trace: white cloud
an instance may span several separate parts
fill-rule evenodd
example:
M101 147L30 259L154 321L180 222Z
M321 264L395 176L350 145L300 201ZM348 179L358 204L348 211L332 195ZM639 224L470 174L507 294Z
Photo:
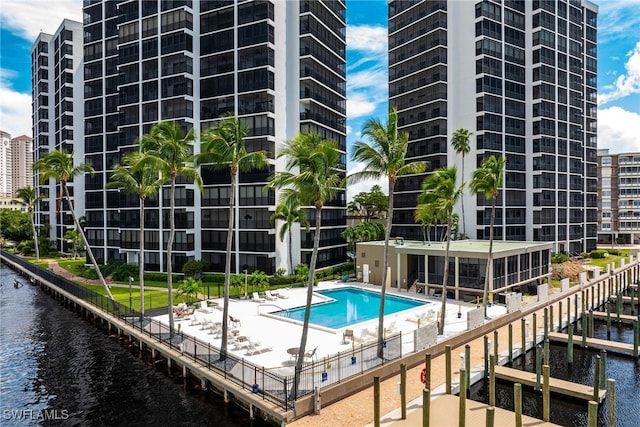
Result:
M374 100L371 96L371 94L353 93L347 98L347 114L350 119L358 117L366 116L370 114L375 111L379 103L379 101Z
M2 101L0 104L0 129L11 134L12 138L23 134L31 136L32 132L31 103L31 95L17 92L7 85L5 80L0 80L0 98Z
M607 103L624 97L633 94L640 93L640 41L635 44L634 49L627 54L628 59L625 65L626 74L621 74L616 78L614 86L609 93L607 92L598 94L598 105L602 105Z
M34 41L40 32L53 34L65 18L81 22L83 17L82 10L82 0L2 0L2 7L0 7L0 20L2 27L8 29L13 33L30 41Z
M383 26L355 25L348 25L346 31L346 38L347 48L351 50L355 50L368 53L380 53L387 54L387 47L388 43L387 28Z
M382 177L381 179L377 180L369 180L361 181L355 184L347 184L347 203L351 202L356 195L362 192L366 192L370 191L373 185L379 185L384 193L387 194L388 182L386 177ZM352 167L347 171L347 175L364 170L364 163L354 163L350 165Z
M353 91L364 88L374 88L379 91L381 86L386 86L388 79L388 75L386 69L370 69L372 68L361 71L355 72L349 74L347 83L348 89Z
M619 107L613 107L598 109L598 149L608 148L611 153L632 152L640 152L640 114L633 112L627 111Z

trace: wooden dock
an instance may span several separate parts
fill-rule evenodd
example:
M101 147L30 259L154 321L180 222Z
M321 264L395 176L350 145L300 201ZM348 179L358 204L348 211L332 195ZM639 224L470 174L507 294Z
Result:
M587 346L591 348L608 350L607 352L625 355L629 356L633 356L634 354L633 344L629 344L616 342L613 341L587 337L586 340ZM568 334L567 334L553 332L548 334L549 340L557 342L568 343ZM580 346L582 342L582 337L574 334L573 340L574 346Z
M551 392L587 401L593 400L593 386L590 386L550 377L549 380L549 388ZM495 366L495 376L496 378L533 387L536 387L536 373L529 372L502 366ZM599 403L603 401L606 396L606 390L599 390ZM542 383L542 375L540 380Z
M629 296L622 296L621 299L623 304L631 304L632 302L632 298ZM612 303L616 303L618 297L612 296L608 300ZM633 303L636 304L638 304L638 298L636 297L633 298Z
M638 316L636 316L621 314L619 317L619 322L627 324L632 324L634 320L638 320ZM603 321L607 321L607 313L600 311L594 311L593 313L594 319ZM618 322L618 315L615 313L611 313L610 316L612 322Z
M446 394L431 400L430 409L430 426L458 426L459 397L454 395L448 395ZM486 409L489 405L468 399L466 399L466 417L467 425L480 426L486 426ZM411 408L407 413L407 417L404 421L399 419L391 422L385 420L383 425L396 427L407 426L418 426L422 425L422 407L420 404L419 408ZM494 414L494 426L515 426L515 412L510 411L496 407ZM522 415L522 427L549 427L558 425L552 423L543 421L526 415Z

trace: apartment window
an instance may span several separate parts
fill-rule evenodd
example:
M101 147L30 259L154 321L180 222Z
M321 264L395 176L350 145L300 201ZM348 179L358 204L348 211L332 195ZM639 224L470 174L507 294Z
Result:
M610 166L612 164L612 160L611 157L602 157L601 161L601 165L604 166Z

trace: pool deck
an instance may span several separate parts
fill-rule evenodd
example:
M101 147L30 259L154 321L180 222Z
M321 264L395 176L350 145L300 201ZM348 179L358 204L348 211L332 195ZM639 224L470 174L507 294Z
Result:
M257 345L252 354L245 348L229 344L229 352L239 357L283 375L292 375L296 357L289 350L300 346L301 324L286 318L268 314L276 311L304 306L306 301L306 288L288 288L288 298L272 301L256 302L249 300L230 299L229 314L240 321L240 325L229 324L230 331ZM315 357L318 359L351 349L353 344L343 342L343 334L346 329L352 329L358 344L376 340L375 334L378 318L338 329L310 327L306 347L307 351L317 348ZM394 334L401 331L406 338L403 338L402 353L413 352L413 344L411 332L417 328L416 316L423 314L431 315L431 319L435 320L442 301L432 298L427 298L422 294L399 292L394 289L387 289L388 293L422 300L428 305L407 310L385 317L385 328L392 326ZM215 323L222 321L222 310L210 307L208 312L197 310L191 318L175 321L182 331L219 348L221 340L201 325L192 325L193 317ZM475 305L467 304L460 304L456 301L449 300L447 307L444 335L438 338L443 339L466 330L466 311L476 309ZM380 292L380 287L353 282L328 281L317 284L316 290L333 289L349 286ZM494 312L489 316L498 316L506 312L503 307L494 306ZM168 324L168 314L154 318ZM312 303L322 302L324 298L314 294ZM222 307L222 299L213 299L218 305ZM459 320L457 315L459 308L463 315Z

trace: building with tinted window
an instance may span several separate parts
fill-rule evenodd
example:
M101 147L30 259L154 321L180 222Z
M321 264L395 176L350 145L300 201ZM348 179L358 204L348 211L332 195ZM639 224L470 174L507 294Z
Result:
M81 23L65 19L53 35L41 33L31 48L32 81L33 161L37 161L48 152L55 149L73 152L75 165L85 162L83 140L84 125L83 120L83 54L82 50L83 28ZM62 251L67 251L69 244L64 237L66 232L75 228L72 217L65 202L58 207L57 196L62 192L60 184L52 180L44 184L39 184L39 175L37 171L30 185L38 185L38 193L45 196L36 208L35 224L48 230L50 240ZM70 197L77 212L82 213L85 207L85 178L81 177L70 181L67 185Z
M114 164L133 148L136 140L160 120L176 120L185 130L194 127L196 138L225 114L235 114L250 127L246 143L248 151L265 150L270 158L269 170L239 174L232 272L261 270L270 274L288 265L287 238L283 243L277 237L280 225L270 222L278 197L274 192L263 190L270 174L285 167L283 161L275 159L279 143L294 138L299 131L314 130L324 138L336 140L345 158L342 174L346 166L345 91L345 1L177 1L84 1L84 77L85 137L83 142L84 160L94 166L97 174L86 178L86 229L90 243L98 260L115 259L138 264L140 222L137 197L105 187ZM181 180L176 188L176 238L174 246L174 272L190 259L209 260L214 271L224 271L229 209L229 172L203 168L204 192ZM145 224L145 269L152 271L166 271L165 249L169 231L169 190L163 187L158 197L146 201ZM323 209L318 267L346 261L346 246L340 235L345 228L346 197L343 190L336 201ZM293 265L309 262L316 228L309 208L310 232L293 227ZM199 142L193 143L194 152L199 151Z
M596 85L597 81L597 6L586 0L483 1L475 2L438 0L434 1L389 1L389 104L398 108L400 129L410 134L407 160L427 160L430 168L425 175L403 177L396 185L393 234L416 240L421 239L421 231L413 216L423 180L433 169L456 164L461 175L462 158L450 145L451 136L456 129L465 128L472 132L470 151L464 158L464 181L468 184L483 159L493 154L507 158L504 186L497 201L495 239L554 242L553 250L577 253L595 248L598 228L597 197ZM465 218L460 218L459 228L471 238L486 239L489 235L491 202L466 191L464 198ZM461 203L455 209L462 216Z

